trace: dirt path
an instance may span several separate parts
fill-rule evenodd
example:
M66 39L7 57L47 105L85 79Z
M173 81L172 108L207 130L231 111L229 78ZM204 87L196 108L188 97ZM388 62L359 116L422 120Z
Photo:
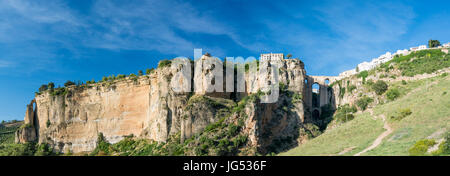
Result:
M356 148L355 146L353 147L345 148L344 150L337 154L339 155L343 155L348 152L351 151Z
M375 148L380 145L383 139L394 131L392 129L389 125L387 121L385 116L382 114L380 115L383 120L384 124L384 129L385 127L386 131L382 133L382 134L378 136L371 146L368 147L362 151L354 155L355 156L359 156L364 153Z

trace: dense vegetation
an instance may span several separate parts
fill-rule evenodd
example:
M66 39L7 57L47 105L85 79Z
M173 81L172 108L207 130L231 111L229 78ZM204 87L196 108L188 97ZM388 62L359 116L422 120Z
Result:
M56 155L60 155L57 153L53 153L53 149L52 149L48 146L49 145L44 143L42 144L38 144L30 142L31 143L19 144L0 144L0 156L41 156Z
M14 143L14 133L22 124L22 122L15 121L7 122L3 121L0 125L0 144L5 144Z
M431 73L436 71L440 69L450 67L450 55L445 53L440 50L436 49L431 49L429 50L423 50L410 53L409 55L396 57L390 61L385 63L380 66L382 68L389 68L391 63L397 64L398 68L403 76L413 76L419 74L427 73Z
M17 121L13 120L15 121L7 122L2 122L0 125L0 156L41 156L52 155L52 149L46 144L41 144L39 145L35 143L17 144L14 143L14 135L15 131L19 128L24 127L23 122Z

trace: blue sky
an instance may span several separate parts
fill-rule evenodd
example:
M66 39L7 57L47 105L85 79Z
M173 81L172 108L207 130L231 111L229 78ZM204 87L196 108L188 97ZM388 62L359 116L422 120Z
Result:
M398 49L402 49L424 44L430 39L437 39L443 42L450 42L450 17L449 10L450 4L447 0L437 1L430 0L424 1L345 1L249 1L235 0L219 1L201 0L197 1L151 0L114 1L98 0L94 1L84 0L41 0L37 1L13 0L0 0L0 89L0 120L23 119L26 104L30 102L40 85L52 82L61 85L68 80L78 81L99 80L105 75L135 73L139 70L155 67L160 59L182 56L193 57L193 48L201 48L217 57L234 56L258 56L263 52L274 52L291 53L305 62L307 74L314 75L336 75L342 71L354 68L360 62L370 60L388 51L394 52Z

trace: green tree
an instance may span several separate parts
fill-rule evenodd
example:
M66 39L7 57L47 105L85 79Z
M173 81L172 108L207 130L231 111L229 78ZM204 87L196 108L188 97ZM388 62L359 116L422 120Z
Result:
M158 69L159 68L167 67L171 65L171 61L169 60L161 60L158 65Z
M53 82L49 82L51 83L48 83L48 88L49 90L53 90L55 88L55 84Z
M64 82L64 86L67 87L74 85L75 85L75 83L69 80L68 81L67 80L65 84Z
M142 76L143 75L143 71L141 70L138 71L138 76Z
M429 40L428 43L429 48L433 48L437 47L441 45L439 41L437 40Z
M356 103L358 107L360 107L361 110L365 110L370 103L373 102L373 99L369 97L362 97L364 98L358 99Z
M93 84L95 83L95 79L93 79L88 83Z
M292 58L292 54L287 54L286 58L287 56L287 60L288 59Z
M149 69L146 69L146 75L150 75L154 70L153 68Z
M48 86L44 84L45 85L41 85L40 89L39 87L39 92L42 92L47 90L48 88Z
M388 87L387 83L381 80L378 80L377 82L372 85L372 89L374 90L377 95L382 95L388 88Z
M367 70L360 72L357 76L358 78L362 78L363 84L365 83L366 79L367 78L369 74Z
M117 77L117 79L122 79L126 77L126 76L122 74L118 74Z

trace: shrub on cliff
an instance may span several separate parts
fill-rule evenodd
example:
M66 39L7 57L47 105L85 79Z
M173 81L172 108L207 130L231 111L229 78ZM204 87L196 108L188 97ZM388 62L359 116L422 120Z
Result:
M75 83L69 80L68 81L67 80L65 84L64 82L64 86L67 87L74 85L75 85Z
M55 87L55 84L53 82L49 82L51 83L48 83L48 89L52 91Z
M371 86L373 90L374 90L377 95L382 95L388 88L388 87L387 83L381 80L378 80L376 83Z
M357 76L358 78L362 78L363 83L365 83L367 76L368 78L369 72L367 70L365 71L360 72Z
M356 104L361 110L365 110L370 103L373 102L373 99L369 97L364 97L360 99L359 98L356 102Z
M122 79L126 78L126 76L122 74L118 74L116 78L118 79Z
M97 144L96 148L92 151L90 155L108 155L110 152L110 148L111 144L107 142L104 136L103 137L103 133L99 133L97 139Z
M158 65L158 68L162 68L167 67L171 65L171 61L169 60L161 60Z
M69 91L65 88L57 88L52 92L51 93L52 96L66 95L68 92Z
M45 85L41 85L40 89L39 87L39 92L42 92L47 90L48 88L48 86L44 84Z
M348 87L347 88L349 93L350 93L357 88L355 85L348 85Z
M386 92L386 97L390 100L392 101L396 99L400 96L400 93L398 89L394 88L390 89Z
M150 68L152 69L146 69L146 75L149 75L154 72L154 68Z

